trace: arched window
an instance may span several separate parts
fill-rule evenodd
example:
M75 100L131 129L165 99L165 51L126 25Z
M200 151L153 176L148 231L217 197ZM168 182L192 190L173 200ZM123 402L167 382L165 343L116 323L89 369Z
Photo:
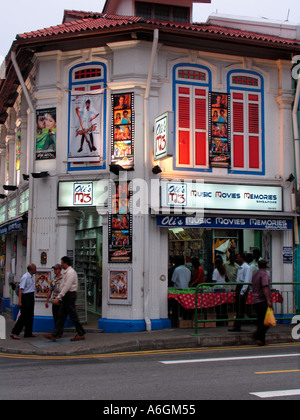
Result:
M233 172L258 173L264 174L264 117L263 113L264 109L263 102L263 78L256 73L239 71L233 71L228 76L229 91L231 95L231 125L232 147L231 168Z
M174 110L176 125L176 160L175 164L176 168L197 169L208 169L209 165L208 140L208 133L209 129L208 122L208 102L210 86L210 71L203 67L198 65L179 65L174 67Z

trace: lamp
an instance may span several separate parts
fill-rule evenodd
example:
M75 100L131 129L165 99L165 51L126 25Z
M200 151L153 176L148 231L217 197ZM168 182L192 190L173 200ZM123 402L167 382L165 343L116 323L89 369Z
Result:
M162 170L159 165L155 165L152 169L152 173L156 175L162 172Z
M18 187L14 185L3 185L3 189L5 190L12 191L16 191L14 190L18 189Z
M29 175L25 174L22 174L23 179L24 181L28 181L29 179Z
M35 178L44 178L48 176L49 175L48 171L41 171L43 172L35 173L31 173L32 177Z
M293 182L295 178L293 174L291 173L287 179L285 180L288 182Z
M7 195L3 194L0 194L0 199L4 199L7 198Z

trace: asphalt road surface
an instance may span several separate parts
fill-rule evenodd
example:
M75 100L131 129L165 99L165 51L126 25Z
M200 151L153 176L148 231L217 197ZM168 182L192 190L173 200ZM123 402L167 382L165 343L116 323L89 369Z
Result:
M76 356L70 357L49 357L0 354L0 400L95 400L101 402L98 406L98 414L125 414L133 418L142 410L142 414L200 414L201 400L300 400L300 348L298 344L274 345L266 347L239 347L204 349L189 349L177 351L153 351L117 354Z

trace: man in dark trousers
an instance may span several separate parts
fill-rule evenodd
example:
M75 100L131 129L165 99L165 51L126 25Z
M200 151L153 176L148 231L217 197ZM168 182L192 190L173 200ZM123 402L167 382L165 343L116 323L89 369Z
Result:
M27 267L27 272L21 277L19 289L19 299L18 306L20 309L20 314L14 327L10 335L14 339L20 339L19 335L25 326L24 337L36 337L36 335L32 333L33 324L34 316L34 306L35 280L34 275L36 272L36 264L29 264Z
M56 298L52 300L52 304L58 304L61 299L61 302L58 317L54 330L51 334L46 334L45 337L53 341L56 341L56 339L61 333L63 329L68 314L75 327L77 334L70 340L73 341L85 340L85 332L79 320L75 304L77 296L78 283L78 279L76 271L71 267L71 261L69 257L65 256L61 259L62 268L65 270L63 277L61 288L60 292Z
M252 281L252 302L256 308L257 320L257 330L254 335L254 339L259 346L264 346L266 342L265 338L268 327L264 325L264 320L266 312L268 307L272 308L270 289L270 280L268 274L266 270L267 266L267 262L264 260L258 260L258 266L259 270L254 274Z

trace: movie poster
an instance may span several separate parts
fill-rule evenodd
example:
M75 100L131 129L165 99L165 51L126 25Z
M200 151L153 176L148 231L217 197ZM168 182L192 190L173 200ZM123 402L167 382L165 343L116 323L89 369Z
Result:
M95 93L91 92L72 92L71 96L70 111L69 144L69 149L68 162L92 162L97 162L100 160L101 140L101 114L103 93Z
M109 262L125 262L123 261L132 262L132 216L130 210L130 199L129 182L113 182L110 186L110 200L111 206L109 214Z
M35 298L37 299L39 298L46 299L50 290L51 282L51 271L37 271L35 275Z
M112 95L112 103L113 113L112 130L111 153L111 163L115 165L120 165L125 169L129 169L133 168L134 162L134 97L133 93L128 93L124 94L118 94Z
M231 162L230 155L231 155L230 148L229 114L230 106L230 97L228 94L214 93L210 93L210 165L213 167L230 167Z
M36 110L36 160L55 159L56 157L56 108L47 108L45 109L40 109Z

